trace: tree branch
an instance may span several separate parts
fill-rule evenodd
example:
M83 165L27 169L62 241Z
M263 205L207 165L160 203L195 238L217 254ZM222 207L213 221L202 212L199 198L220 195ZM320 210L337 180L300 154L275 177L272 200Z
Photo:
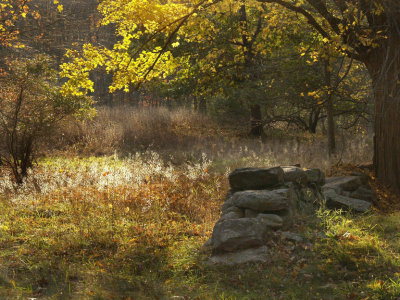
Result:
M303 8L301 7L296 6L290 3L283 0L259 0L259 2L268 3L276 3L290 10L301 14L306 18L308 23L313 27L324 37L330 40L331 40L331 37L329 33L325 30L322 27L310 13Z
M340 34L340 30L338 25L341 23L341 20L335 17L328 11L325 3L324 3L320 0L307 0L308 3L315 8L318 13L327 21L332 29L336 34Z

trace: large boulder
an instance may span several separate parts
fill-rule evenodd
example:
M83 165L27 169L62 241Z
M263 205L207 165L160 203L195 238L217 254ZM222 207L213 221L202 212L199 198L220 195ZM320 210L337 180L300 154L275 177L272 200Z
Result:
M238 207L246 209L250 209L261 212L266 211L274 211L286 209L289 207L287 199L288 195L289 189L280 189L278 190L251 190L243 191L235 193L232 197L233 204Z
M363 200L347 197L337 194L335 190L333 189L327 189L323 191L326 200L326 204L328 208L337 209L351 210L357 212L364 213L370 210L371 204L371 203Z
M267 246L262 246L257 248L249 249L242 250L234 253L226 253L214 255L210 257L208 263L213 265L215 264L219 264L231 266L246 263L265 263L269 261L269 251Z
M322 190L326 190L331 189L335 190L337 194L341 194L342 191L347 191L351 192L356 190L356 189L362 185L362 184L361 180L359 176L342 176L338 177L331 177L326 179L326 183L322 188Z
M213 249L214 253L231 252L238 250L258 247L264 244L267 236L270 230L263 221L253 218L240 218L238 219L230 219L217 222L213 229L212 238Z
M234 170L229 176L229 182L231 187L234 191L253 190L257 190L270 188L284 183L284 173L281 167L276 167L274 168L242 168Z

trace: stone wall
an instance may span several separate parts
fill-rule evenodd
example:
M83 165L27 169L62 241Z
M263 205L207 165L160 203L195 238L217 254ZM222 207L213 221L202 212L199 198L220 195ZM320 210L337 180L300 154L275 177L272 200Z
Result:
M345 177L334 177L325 179L324 173L318 169L305 169L298 166L286 166L270 168L244 168L234 170L229 176L230 189L227 193L226 200L222 207L222 213L213 230L212 237L205 245L212 248L212 255L208 263L214 264L219 263L229 265L250 262L268 262L268 248L266 244L275 230L289 230L302 207L318 207L322 205L331 208L337 208L359 212L367 212L370 208L374 195L368 186L368 182L363 174Z

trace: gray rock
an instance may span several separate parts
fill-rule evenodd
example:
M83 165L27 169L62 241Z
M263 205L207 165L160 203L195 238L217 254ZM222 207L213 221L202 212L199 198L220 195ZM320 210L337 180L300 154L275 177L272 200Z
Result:
M353 198L359 199L367 201L372 202L376 200L376 196L374 192L372 190L362 186L361 185L358 189L353 192L352 192L350 196Z
M290 209L294 210L298 208L299 204L299 198L297 190L294 185L291 185L286 193L281 188L282 194L283 196L284 194L287 198L287 201ZM278 194L280 190L277 190Z
M242 214L242 216L244 212L242 211L244 210L235 206L232 206L228 208L222 212L222 215L233 212L235 212L239 214Z
M243 168L234 170L229 176L229 182L232 189L236 191L249 190L258 190L273 187L284 183L284 174L282 168L278 167L274 168Z
M284 223L283 219L279 216L275 214L259 214L257 217L257 219L261 221L267 226L273 229L277 229L282 228L282 227Z
M355 171L350 174L352 176L356 176L360 177L360 179L363 185L367 185L370 183L368 182L370 177L366 174L362 172L358 171Z
M262 212L263 211L272 211L285 209L289 206L287 200L289 189L281 189L279 190L251 190L238 192L233 195L233 204L238 207Z
M258 247L264 244L269 230L265 223L255 218L241 218L239 219L231 219L218 222L214 227L212 235L213 247L214 253L228 252L232 252L237 250Z
M351 210L357 212L363 213L369 211L372 204L368 202L363 200L347 197L339 195L332 189L328 189L323 192L326 199L326 204L328 208L338 209Z
M260 211L256 211L251 209L245 209L245 217L248 218L253 218L257 217L258 214L260 214Z
M294 219L294 213L292 209L290 208L287 209L273 212L273 214L278 215L283 221L282 228L285 229L289 228L293 223Z
M287 240L297 242L301 242L303 241L303 237L297 234L290 232L283 232L281 233L283 238Z
M319 169L306 169L304 171L307 177L307 182L310 183L316 183L317 185L321 185L325 184L325 174Z
M223 205L222 205L221 209L223 213L229 209L230 208L234 206L233 199L232 197L228 198L227 199Z
M343 191L347 191L351 192L356 190L358 187L362 185L362 184L361 180L359 176L341 176L339 177L335 177L327 178L326 180L326 184L321 188L324 190L329 189L333 189L339 194Z
M226 198L225 199L227 200L235 193L231 190L233 189L230 189L227 191Z
M227 253L216 255L211 256L207 263L214 265L217 264L227 265L230 266L247 263L265 263L269 261L269 251L267 246L261 246L261 247L243 250L233 253Z
M239 209L239 211L231 211L222 215L219 220L218 222L220 222L224 220L233 219L237 219L245 217L243 211Z
M304 170L301 168L293 166L284 166L282 167L284 174L284 181L286 182L290 182L297 183L303 185L307 184L308 177L307 176Z

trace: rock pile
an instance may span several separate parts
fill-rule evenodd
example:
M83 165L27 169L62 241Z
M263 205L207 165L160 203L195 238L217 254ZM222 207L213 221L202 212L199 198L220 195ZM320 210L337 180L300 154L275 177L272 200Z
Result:
M226 200L222 207L222 213L213 230L212 237L206 244L212 247L212 255L209 262L213 264L218 263L230 265L248 262L268 262L268 248L266 244L276 230L287 230L292 225L294 217L303 203L320 205L326 199L328 207L353 209L358 212L364 212L369 209L370 203L364 200L371 200L373 196L368 188L367 184L362 176L338 177L325 179L324 173L318 169L304 169L297 166L287 166L287 167L263 168L247 168L237 169L228 176L231 189L227 192Z
M365 175L362 174L358 175L350 176L332 177L327 179L326 184L321 187L326 200L326 204L328 208L349 209L354 211L363 213L368 211L371 206L371 202L375 200L375 195L368 184L368 179Z

